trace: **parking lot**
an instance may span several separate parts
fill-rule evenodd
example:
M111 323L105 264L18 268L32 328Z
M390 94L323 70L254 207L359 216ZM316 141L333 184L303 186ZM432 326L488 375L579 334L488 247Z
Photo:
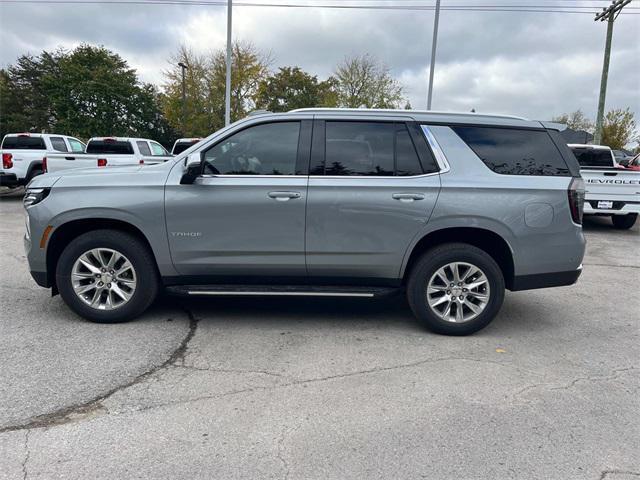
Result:
M217 478L267 478L592 479L630 479L640 477L640 334L640 237L638 225L629 231L613 230L608 219L589 219L584 227L588 242L582 278L573 287L508 293L501 314L489 327L473 336L461 338L438 336L419 328L402 296L383 300L234 298L199 301L165 297L137 322L115 325L90 324L71 313L59 298L38 287L29 276L22 246L24 222L19 194L0 198L0 306L2 313L0 324L0 478Z

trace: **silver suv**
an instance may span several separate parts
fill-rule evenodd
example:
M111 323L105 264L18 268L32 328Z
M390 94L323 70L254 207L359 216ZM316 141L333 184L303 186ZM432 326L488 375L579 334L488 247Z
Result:
M500 310L505 288L513 291L574 284L580 275L585 243L581 227L584 188L575 158L553 125L514 117L405 111L306 109L280 114L262 114L249 117L215 133L166 163L152 166L120 167L41 175L31 182L24 200L27 216L25 243L32 276L40 286L53 288L76 313L95 322L115 322L133 319L150 306L160 290L190 296L239 295L288 295L373 297L404 290L415 316L434 332L457 335L469 334L487 325Z

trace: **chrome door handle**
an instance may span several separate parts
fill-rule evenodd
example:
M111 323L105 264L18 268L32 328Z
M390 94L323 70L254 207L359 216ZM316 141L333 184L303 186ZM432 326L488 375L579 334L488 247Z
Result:
M290 199L294 199L302 197L299 192L289 191L273 191L268 193L269 197L278 201L287 201Z
M405 202L410 202L418 200L422 200L426 197L425 196L424 194L402 193L394 193L391 198Z

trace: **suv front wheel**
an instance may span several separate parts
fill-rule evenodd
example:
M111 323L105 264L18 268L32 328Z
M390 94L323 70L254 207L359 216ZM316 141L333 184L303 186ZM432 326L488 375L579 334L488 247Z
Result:
M153 302L158 292L159 284L154 259L146 245L134 236L121 231L111 230L94 230L81 235L71 241L61 254L56 268L56 283L61 296L70 308L83 317L93 322L108 323L127 321L143 313Z
M407 295L409 304L416 317L428 328L437 333L451 335L467 335L482 329L491 322L498 312L503 302L505 286L502 272L492 257L482 250L471 245L460 243L453 243L439 246L425 252L412 269L407 282Z

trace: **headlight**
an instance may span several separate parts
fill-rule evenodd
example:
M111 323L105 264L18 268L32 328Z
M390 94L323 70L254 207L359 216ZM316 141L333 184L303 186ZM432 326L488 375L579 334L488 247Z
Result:
M27 191L23 200L23 204L25 208L32 206L39 203L47 197L50 191L50 188L33 188L25 190Z

